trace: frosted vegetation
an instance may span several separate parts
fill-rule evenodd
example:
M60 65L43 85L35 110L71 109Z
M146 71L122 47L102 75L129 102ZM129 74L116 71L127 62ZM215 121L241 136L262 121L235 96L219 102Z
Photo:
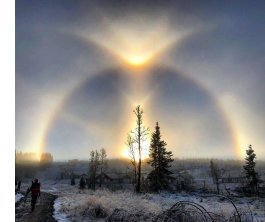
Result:
M44 190L59 195L55 202L54 209L54 216L59 222L66 221L121 221L122 218L125 221L171 221L166 219L166 216L172 206L178 202L183 201L194 203L204 207L209 212L210 212L215 221L239 221L232 218L236 214L235 209L229 201L221 197L211 196L205 197L196 193L192 194L188 194L184 192L172 194L170 193L164 193L152 194L148 193L144 194L136 194L130 191L110 191L106 189L99 189L95 191L87 189L79 191L78 186L73 186L57 183L52 185L44 184ZM250 198L233 198L233 201L236 206L241 217L242 221L255 221L260 222L265 221L265 199L254 197ZM190 212L193 210L191 208L186 206L185 209ZM200 219L200 215L196 215L197 219ZM49 189L45 189L45 185Z
M88 189L87 184L83 189L79 189L80 175L87 172L89 164L87 161L77 161L74 167L69 162L55 163L48 168L39 172L35 176L41 180L41 191L57 195L54 205L54 218L58 221L133 221L175 221L179 222L190 221L220 221L265 222L265 200L264 195L265 163L260 161L257 165L257 169L261 180L260 187L261 195L248 195L236 189L245 185L240 183L219 183L220 194L227 195L231 198L232 202L225 197L215 195L217 188L211 175L210 160L191 160L177 160L172 163L172 170L175 176L182 175L185 180L185 187L180 189L178 184L171 183L172 187L177 189L168 192L152 193L152 191L145 190L143 185L142 193L138 193L133 192L133 185L125 182L121 184L113 184L107 181L101 188L97 185L96 190ZM232 161L213 160L220 170L222 178L236 178L244 175L243 167L244 161ZM109 160L107 174L112 176L120 173L124 173L130 163L125 160ZM76 176L75 185L71 186L72 180L65 172L69 167ZM28 180L23 179L21 191L25 191L31 183L30 177ZM143 175L146 176L151 169L149 165L143 162ZM16 201L21 197L17 194Z

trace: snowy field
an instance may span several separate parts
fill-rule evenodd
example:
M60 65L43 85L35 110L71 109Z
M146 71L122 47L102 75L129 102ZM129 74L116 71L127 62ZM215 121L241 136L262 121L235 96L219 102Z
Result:
M104 189L94 191L86 189L82 190L78 190L78 185L70 187L68 179L67 181L47 181L42 183L42 191L58 195L54 205L54 217L58 222L77 221L103 221L115 213L118 213L130 217L130 218L135 217L135 221L153 221L156 217L172 207L176 203L180 201L190 201L199 204L205 208L210 212L220 215L225 219L232 215L234 211L233 205L228 200L218 197L204 197L198 194L177 193L175 194L166 193L154 194L143 194L137 195L130 191L111 191ZM247 217L249 221L265 222L265 198L233 198L233 201L237 207L240 213L244 214L244 217Z
M15 194L15 203L16 203L21 200L21 199L25 196L20 193L16 193L18 194Z

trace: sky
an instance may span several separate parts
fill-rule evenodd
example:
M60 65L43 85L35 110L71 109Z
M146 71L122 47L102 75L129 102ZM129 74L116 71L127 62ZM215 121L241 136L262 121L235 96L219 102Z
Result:
M219 158L242 159L249 144L252 144L258 159L265 159L265 28L265 1L116 1L96 0L84 1L18 0L16 4L15 20L16 24L15 33L16 43L15 66L16 112L15 125L16 149L25 152L51 152L55 160L88 159L91 150L105 148L109 158L125 157L127 135L135 126L135 117L133 111L138 104L144 110L143 119L144 125L150 129L149 134L143 146L148 150L148 142L157 122L159 123L163 140L167 141L167 149L171 150L176 158Z

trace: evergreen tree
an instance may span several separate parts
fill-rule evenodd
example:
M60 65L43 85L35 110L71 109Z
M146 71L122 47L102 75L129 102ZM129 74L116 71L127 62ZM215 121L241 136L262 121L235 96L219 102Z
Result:
M169 164L173 161L172 156L172 152L166 150L166 145L167 145L165 141L161 140L160 128L157 121L156 125L155 130L152 134L150 147L149 152L150 161L147 163L151 165L153 169L149 174L147 178L149 181L149 185L151 190L156 192L163 189L168 189L172 172L168 169L172 166Z
M75 177L72 171L71 176L71 185L74 186L75 184Z
M79 189L84 189L86 184L85 181L85 180L82 176L80 179L79 185Z
M247 157L246 155L245 161L246 159L245 166L243 166L243 167L245 171L247 180L248 180L249 184L248 184L252 190L253 191L258 192L258 176L256 170L255 172L255 167L256 163L255 160L256 156L255 152L252 148L252 145L249 145L249 147L246 151Z
M71 179L71 185L74 186L75 184L75 178L73 176Z

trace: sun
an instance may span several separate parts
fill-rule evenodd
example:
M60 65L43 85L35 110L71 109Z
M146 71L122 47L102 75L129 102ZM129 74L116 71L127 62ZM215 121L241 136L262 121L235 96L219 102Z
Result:
M142 144L142 146L141 159L144 160L148 158L149 158L149 143L147 141L143 141ZM122 156L128 159L131 159L131 156L129 151L127 147L125 148L124 148L122 152ZM136 152L135 153L135 158L138 163L139 158L139 154L137 146L137 144L135 144L134 147Z
M130 153L129 153L128 149L124 149L122 156L128 159L131 159ZM147 150L143 150L142 152L141 159L144 160L148 158L149 156L148 152ZM135 158L138 163L139 158L139 154L140 153L136 152Z
M125 58L124 58L127 62L129 64L132 66L139 67L144 65L148 63L149 59L150 61L152 56L150 57L151 56L141 55L133 55L131 56L125 56Z

